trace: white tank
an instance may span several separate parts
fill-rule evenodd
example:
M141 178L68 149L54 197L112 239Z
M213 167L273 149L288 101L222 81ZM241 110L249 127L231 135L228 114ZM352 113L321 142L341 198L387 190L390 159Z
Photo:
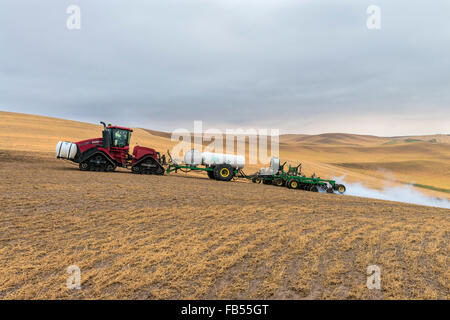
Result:
M184 164L194 166L200 165L204 165L213 166L221 164L228 164L235 168L242 169L245 165L245 157L238 155L226 154L206 152L202 153L194 149L192 149L185 153L184 158Z
M280 165L280 159L275 157L272 157L270 161L270 167L268 168L261 168L260 171L260 175L273 175L277 173L279 169Z
M185 153L184 158L184 163L188 165L194 166L202 164L202 154L198 151L194 149L191 150Z
M280 164L280 159L276 157L272 157L270 161L270 167L273 171L277 172L279 170Z
M245 164L245 157L240 155L225 154L217 153L206 152L202 153L202 164L212 166L222 164L228 164L235 168L241 169L244 168Z
M59 158L67 159L72 160L74 159L77 153L77 145L71 142L59 141L56 146L56 157Z

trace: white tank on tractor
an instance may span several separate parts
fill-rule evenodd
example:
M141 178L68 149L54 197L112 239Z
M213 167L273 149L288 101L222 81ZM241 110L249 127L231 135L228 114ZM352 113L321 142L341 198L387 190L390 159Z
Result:
M276 157L272 157L270 161L270 167L268 168L261 168L260 171L260 175L264 176L265 175L273 175L277 173L279 171L280 167L280 159Z
M69 142L63 141L59 141L56 146L56 157L59 158L65 159L72 160L75 158L78 149L76 144Z

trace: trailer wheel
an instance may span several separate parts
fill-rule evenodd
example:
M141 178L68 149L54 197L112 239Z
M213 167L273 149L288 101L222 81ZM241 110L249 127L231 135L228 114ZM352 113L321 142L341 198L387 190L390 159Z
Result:
M255 179L255 183L260 184L262 181L263 180L259 177L258 177L256 178Z
M341 194L345 193L346 189L344 185L340 184L338 185L337 186L337 191Z
M266 184L272 184L272 180L267 179L263 179L262 183L263 181L263 185L264 184L268 185Z
M295 180L295 179L291 179L293 180L288 181L287 186L289 189L295 189L299 188L299 184L298 181Z
M276 178L273 182L274 185L279 186L284 186L285 182L282 178Z
M233 178L234 174L232 167L229 165L217 165L214 170L214 175L216 179L216 180L223 181L229 181Z

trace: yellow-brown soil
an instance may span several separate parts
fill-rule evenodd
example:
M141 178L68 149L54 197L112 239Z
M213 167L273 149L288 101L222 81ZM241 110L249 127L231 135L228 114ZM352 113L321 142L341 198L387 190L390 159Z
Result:
M4 129L0 137L0 190L2 206L0 220L0 299L30 299L117 298L126 299L201 298L360 299L448 299L450 295L449 241L450 231L449 210L347 196L307 192L237 181L221 182L210 180L201 174L172 174L165 176L139 176L122 169L114 173L82 172L72 163L54 159L54 146L58 140L77 140L100 136L100 126L47 118L5 113L0 113L0 123ZM374 169L370 167L354 167L364 155L353 158L344 152L340 162L335 157L328 161L320 153L314 161L312 151L306 151L291 159L298 160L304 155L311 168L316 164L325 171L337 168L377 184L378 177L369 175ZM134 141L163 151L168 147L167 138L138 129L134 133ZM66 267L77 264L81 270L81 290L66 289ZM366 285L368 265L378 265L381 269L381 290L369 290ZM408 155L399 161L411 161ZM386 161L374 156L373 161Z

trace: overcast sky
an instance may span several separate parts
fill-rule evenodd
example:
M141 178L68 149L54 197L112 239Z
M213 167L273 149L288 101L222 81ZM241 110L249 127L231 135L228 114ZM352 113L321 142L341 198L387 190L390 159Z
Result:
M375 1L353 0L336 1L304 0L75 0L0 0L0 110L46 115L97 123L101 120L126 126L138 126L157 130L192 129L194 120L204 120L203 128L278 128L283 132L311 133L342 132L380 135L385 136L442 133L450 133L450 0L421 1L385 0ZM81 8L81 30L67 30L67 7L73 3ZM381 30L369 30L366 25L368 6L373 4L381 7Z

